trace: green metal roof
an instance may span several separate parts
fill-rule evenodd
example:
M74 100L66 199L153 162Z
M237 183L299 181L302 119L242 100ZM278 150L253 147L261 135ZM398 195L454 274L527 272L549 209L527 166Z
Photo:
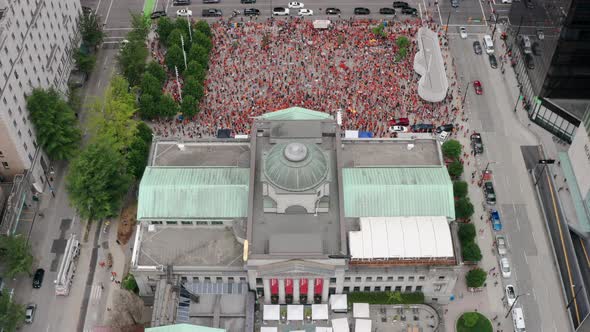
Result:
M291 143L283 143L277 144L269 151L264 160L264 173L267 179L274 185L282 189L296 192L308 190L316 187L324 181L328 173L328 162L326 157L319 147L315 144L308 144L293 142Z
M345 217L380 217L403 216L445 216L451 220L455 219L453 188L451 180L445 167L399 167L395 168L342 168L343 180L343 194Z
M214 328L202 326L187 324L175 324L173 325L162 326L156 327L146 328L145 331L148 332L225 332L225 329Z
M266 120L318 120L331 119L333 118L330 114L322 112L315 111L304 108L298 107L291 107L289 108L264 114L260 117Z
M248 208L249 175L251 171L247 168L224 167L212 168L185 168L163 167L147 167L140 184L137 215L137 219L169 219L196 218L227 218L246 217Z

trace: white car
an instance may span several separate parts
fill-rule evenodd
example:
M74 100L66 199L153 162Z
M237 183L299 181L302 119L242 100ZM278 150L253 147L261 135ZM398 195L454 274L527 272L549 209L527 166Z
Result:
M289 10L288 8L280 7L277 7L273 8L273 16L288 16L289 14Z
M462 26L459 28L460 34L461 39L465 39L467 38L467 34L466 27Z
M178 18L179 17L192 17L192 10L186 9L179 9L176 14Z
M389 131L390 133L397 132L406 132L408 131L408 127L396 125L389 127Z
M304 4L299 2L289 2L288 7L288 8L297 9L304 8Z
M516 294L515 289L513 285L507 285L505 289L506 298L507 300L508 306L512 306L514 303L516 299Z
M500 261L500 267L502 274L503 277L506 278L510 278L511 276L511 270L510 263L507 257L503 257Z
M298 16L312 16L313 14L313 10L309 9L300 9L298 13Z
M504 235L496 235L496 245L497 251L500 256L503 256L507 254L507 243L506 239Z
M36 304L30 303L32 304L28 304L25 311L25 323L29 324L33 322L34 317L36 309Z
M511 4L512 2L512 0L502 0L502 4Z

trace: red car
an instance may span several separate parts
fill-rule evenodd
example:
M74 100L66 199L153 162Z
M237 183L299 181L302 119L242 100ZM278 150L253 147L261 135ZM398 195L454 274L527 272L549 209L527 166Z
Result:
M399 118L395 120L396 123L394 124L401 126L409 126L410 124L410 122L408 118Z
M483 91L482 86L480 81L474 81L473 83L476 95L482 95L483 93Z

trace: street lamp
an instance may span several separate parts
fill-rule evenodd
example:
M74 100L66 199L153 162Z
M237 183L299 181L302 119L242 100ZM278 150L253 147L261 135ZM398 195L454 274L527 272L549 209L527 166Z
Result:
M512 311L518 300L520 296L527 295L527 296L531 294L529 293L523 293L525 294L520 294L516 296L515 300L505 316L506 319Z
M488 161L488 162L484 170L483 170L481 178L478 184L479 185L481 186L484 180L485 175L487 172L490 165L491 164L495 164L498 162L492 161Z

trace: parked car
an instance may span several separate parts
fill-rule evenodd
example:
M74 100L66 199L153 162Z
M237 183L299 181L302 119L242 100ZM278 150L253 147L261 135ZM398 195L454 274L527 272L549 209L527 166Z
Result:
M418 13L416 8L409 7L405 7L401 9L402 14L403 14L415 16L418 16Z
M158 18L167 16L167 15L166 11L160 10L158 11L154 11L150 16L151 19L158 19Z
M298 13L298 16L313 16L313 10L309 9L300 9Z
M36 309L37 305L33 303L29 303L31 304L28 304L25 310L25 323L30 324L33 322Z
M497 251L500 256L506 255L507 253L507 243L506 239L504 235L496 235L496 239L495 239Z
M395 15L395 9L393 8L380 8L379 13L383 15Z
M496 69L498 65L497 62L497 60L494 54L490 54L489 56L489 60L491 68Z
M471 146L474 151L475 155L480 154L484 152L484 148L481 135L480 133L475 132L471 134L470 138L471 142Z
M508 306L512 306L514 303L516 299L516 294L515 289L513 285L507 285L505 288L505 292Z
M502 257L500 260L500 267L502 274L503 277L506 278L510 278L511 276L511 268L509 260L507 257Z
M45 271L41 268L38 268L35 273L33 279L33 288L41 288L43 281Z
M480 81L477 80L473 82L475 93L478 95L482 95L483 93L483 91L482 86Z
M398 118L393 120L394 123L392 124L403 126L409 126L410 124L409 118Z
M218 9L203 9L202 14L203 17L221 17L222 15L222 11Z
M451 0L451 7L455 8L459 7L459 0Z
M408 128L404 126L396 125L389 127L389 131L390 133L397 132L407 132L408 130Z
M407 2L401 1L396 1L394 2L393 3L393 7L396 8L404 8L409 7L409 4Z
M337 15L341 14L341 10L337 8L326 8L325 10L325 14L328 15Z
M445 125L438 126L436 129L436 133L438 134L442 132L452 132L453 128L454 130L454 125L452 124L443 124Z
M368 15L370 14L370 10L368 8L362 7L357 7L355 8L354 9L354 14L357 15Z
M176 14L178 18L179 17L191 17L192 15L192 10L186 9L179 9Z
M288 3L288 8L295 9L299 9L304 8L304 4L302 3L293 1Z
M496 204L496 198L495 191L493 185L494 184L490 181L484 183L484 191L486 202L487 204L494 205Z
M256 0L240 0L241 2L241 4L255 4L256 2Z
M480 55L482 54L482 50L481 45L479 41L474 41L473 44L473 49L475 54Z
M244 16L255 16L260 15L260 10L255 8L247 8L246 10L245 8L243 12Z
M430 124L418 124L411 126L412 131L415 132L433 132L434 130L434 125Z
M173 3L174 6L180 6L189 5L191 4L191 0L174 0Z
M466 27L462 26L458 28L460 29L459 30L460 36L462 39L466 39L468 37L466 29Z
M289 14L289 10L288 8L280 7L277 7L273 8L273 16L288 16Z
M221 1L219 0L202 0L202 3L205 4L211 4L218 3Z
M500 219L500 215L498 211L496 210L492 210L491 214L492 224L494 231L498 231L502 230L502 224Z

